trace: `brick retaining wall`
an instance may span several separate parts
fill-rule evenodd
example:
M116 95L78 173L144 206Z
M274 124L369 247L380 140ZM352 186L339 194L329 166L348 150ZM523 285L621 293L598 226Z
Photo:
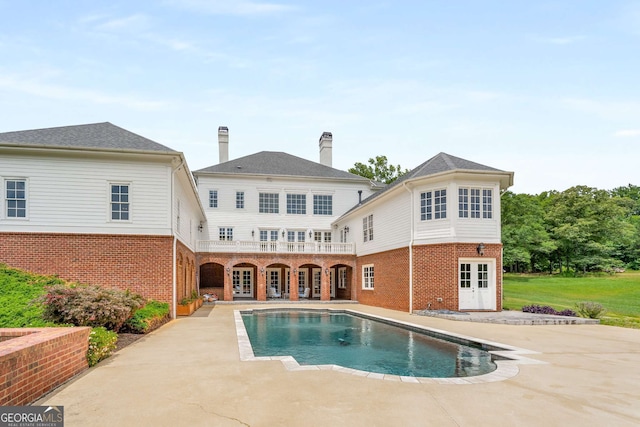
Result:
M18 328L0 329L0 381L0 405L7 406L18 406L30 404L34 401L88 367L86 356L88 348L88 340L91 327L76 327L74 328Z

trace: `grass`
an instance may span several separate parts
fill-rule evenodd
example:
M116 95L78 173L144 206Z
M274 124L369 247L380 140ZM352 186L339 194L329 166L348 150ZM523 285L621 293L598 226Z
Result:
M559 311L569 308L575 311L575 304L584 301L590 301L602 304L607 310L601 320L602 324L640 329L640 272L636 271L609 275L591 275L583 277L566 277L543 275L504 274L504 295L503 308L511 310L521 310L522 306L531 304L548 305Z

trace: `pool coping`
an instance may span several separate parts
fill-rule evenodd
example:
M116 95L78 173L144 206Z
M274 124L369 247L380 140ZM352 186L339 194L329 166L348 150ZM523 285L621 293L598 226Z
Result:
M356 310L325 308L320 309L310 308L253 308L249 309L234 310L234 315L240 360L249 362L260 361L280 361L288 371L336 371L352 375L374 379L407 383L442 384L470 384L487 383L506 380L518 374L520 364L546 364L548 363L523 356L541 353L492 341L472 337L402 321L365 313ZM300 311L308 311L338 313L346 313L360 317L367 318L425 333L430 336L451 338L460 343L473 343L480 346L494 356L494 361L497 367L494 371L482 375L466 377L442 378L402 376L364 371L333 364L321 365L300 365L293 356L255 356L242 317L244 313L279 311Z

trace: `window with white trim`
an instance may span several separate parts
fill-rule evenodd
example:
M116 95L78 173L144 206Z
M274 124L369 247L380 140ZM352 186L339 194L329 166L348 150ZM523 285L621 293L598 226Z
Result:
M446 218L446 189L441 189L432 191L422 192L420 195L421 220L444 219Z
M313 210L314 215L332 215L332 195L314 195L313 198L314 206Z
M492 189L483 189L482 208L483 219L492 219L492 209L493 205L492 200Z
M488 219L492 218L493 199L492 194L492 189L472 188L459 188L458 194L459 218Z
M488 264L484 263L479 263L477 267L478 281L478 288L488 288Z
M7 218L27 218L27 208L26 204L27 200L27 196L26 179L7 179L5 182L5 212Z
M306 194L287 194L287 214L299 214L301 215L306 214Z
M373 239L373 214L372 214L365 217L363 219L363 241L365 242L372 241Z
M242 191L237 191L236 194L236 209L244 209L244 192Z
M209 190L209 208L217 208L218 206L218 191L216 190Z
M111 220L118 221L130 221L130 203L129 192L130 186L127 184L119 184L111 183L110 188L111 200L110 204Z
M259 213L279 213L279 193L259 193Z
M461 263L459 271L459 284L460 288L466 289L471 287L471 263Z
M219 240L224 241L232 241L233 239L233 228L231 227L219 227Z
M374 288L374 265L372 264L362 266L362 289L373 290Z

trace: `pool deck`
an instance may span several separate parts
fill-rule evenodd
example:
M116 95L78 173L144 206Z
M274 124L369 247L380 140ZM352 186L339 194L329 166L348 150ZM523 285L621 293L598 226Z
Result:
M324 304L304 304L305 308L349 309L529 350L526 358L535 362L516 364L517 372L511 377L489 382L450 384L410 382L399 379L387 381L337 370L288 370L280 360L241 362L236 333L234 310L259 307L252 305L219 305L201 307L193 316L172 321L87 371L35 403L39 405L63 405L65 414L65 426L307 426L426 426L534 426L599 425L640 426L640 331L592 324L574 325L521 325L457 321L438 317L420 316L362 305Z

